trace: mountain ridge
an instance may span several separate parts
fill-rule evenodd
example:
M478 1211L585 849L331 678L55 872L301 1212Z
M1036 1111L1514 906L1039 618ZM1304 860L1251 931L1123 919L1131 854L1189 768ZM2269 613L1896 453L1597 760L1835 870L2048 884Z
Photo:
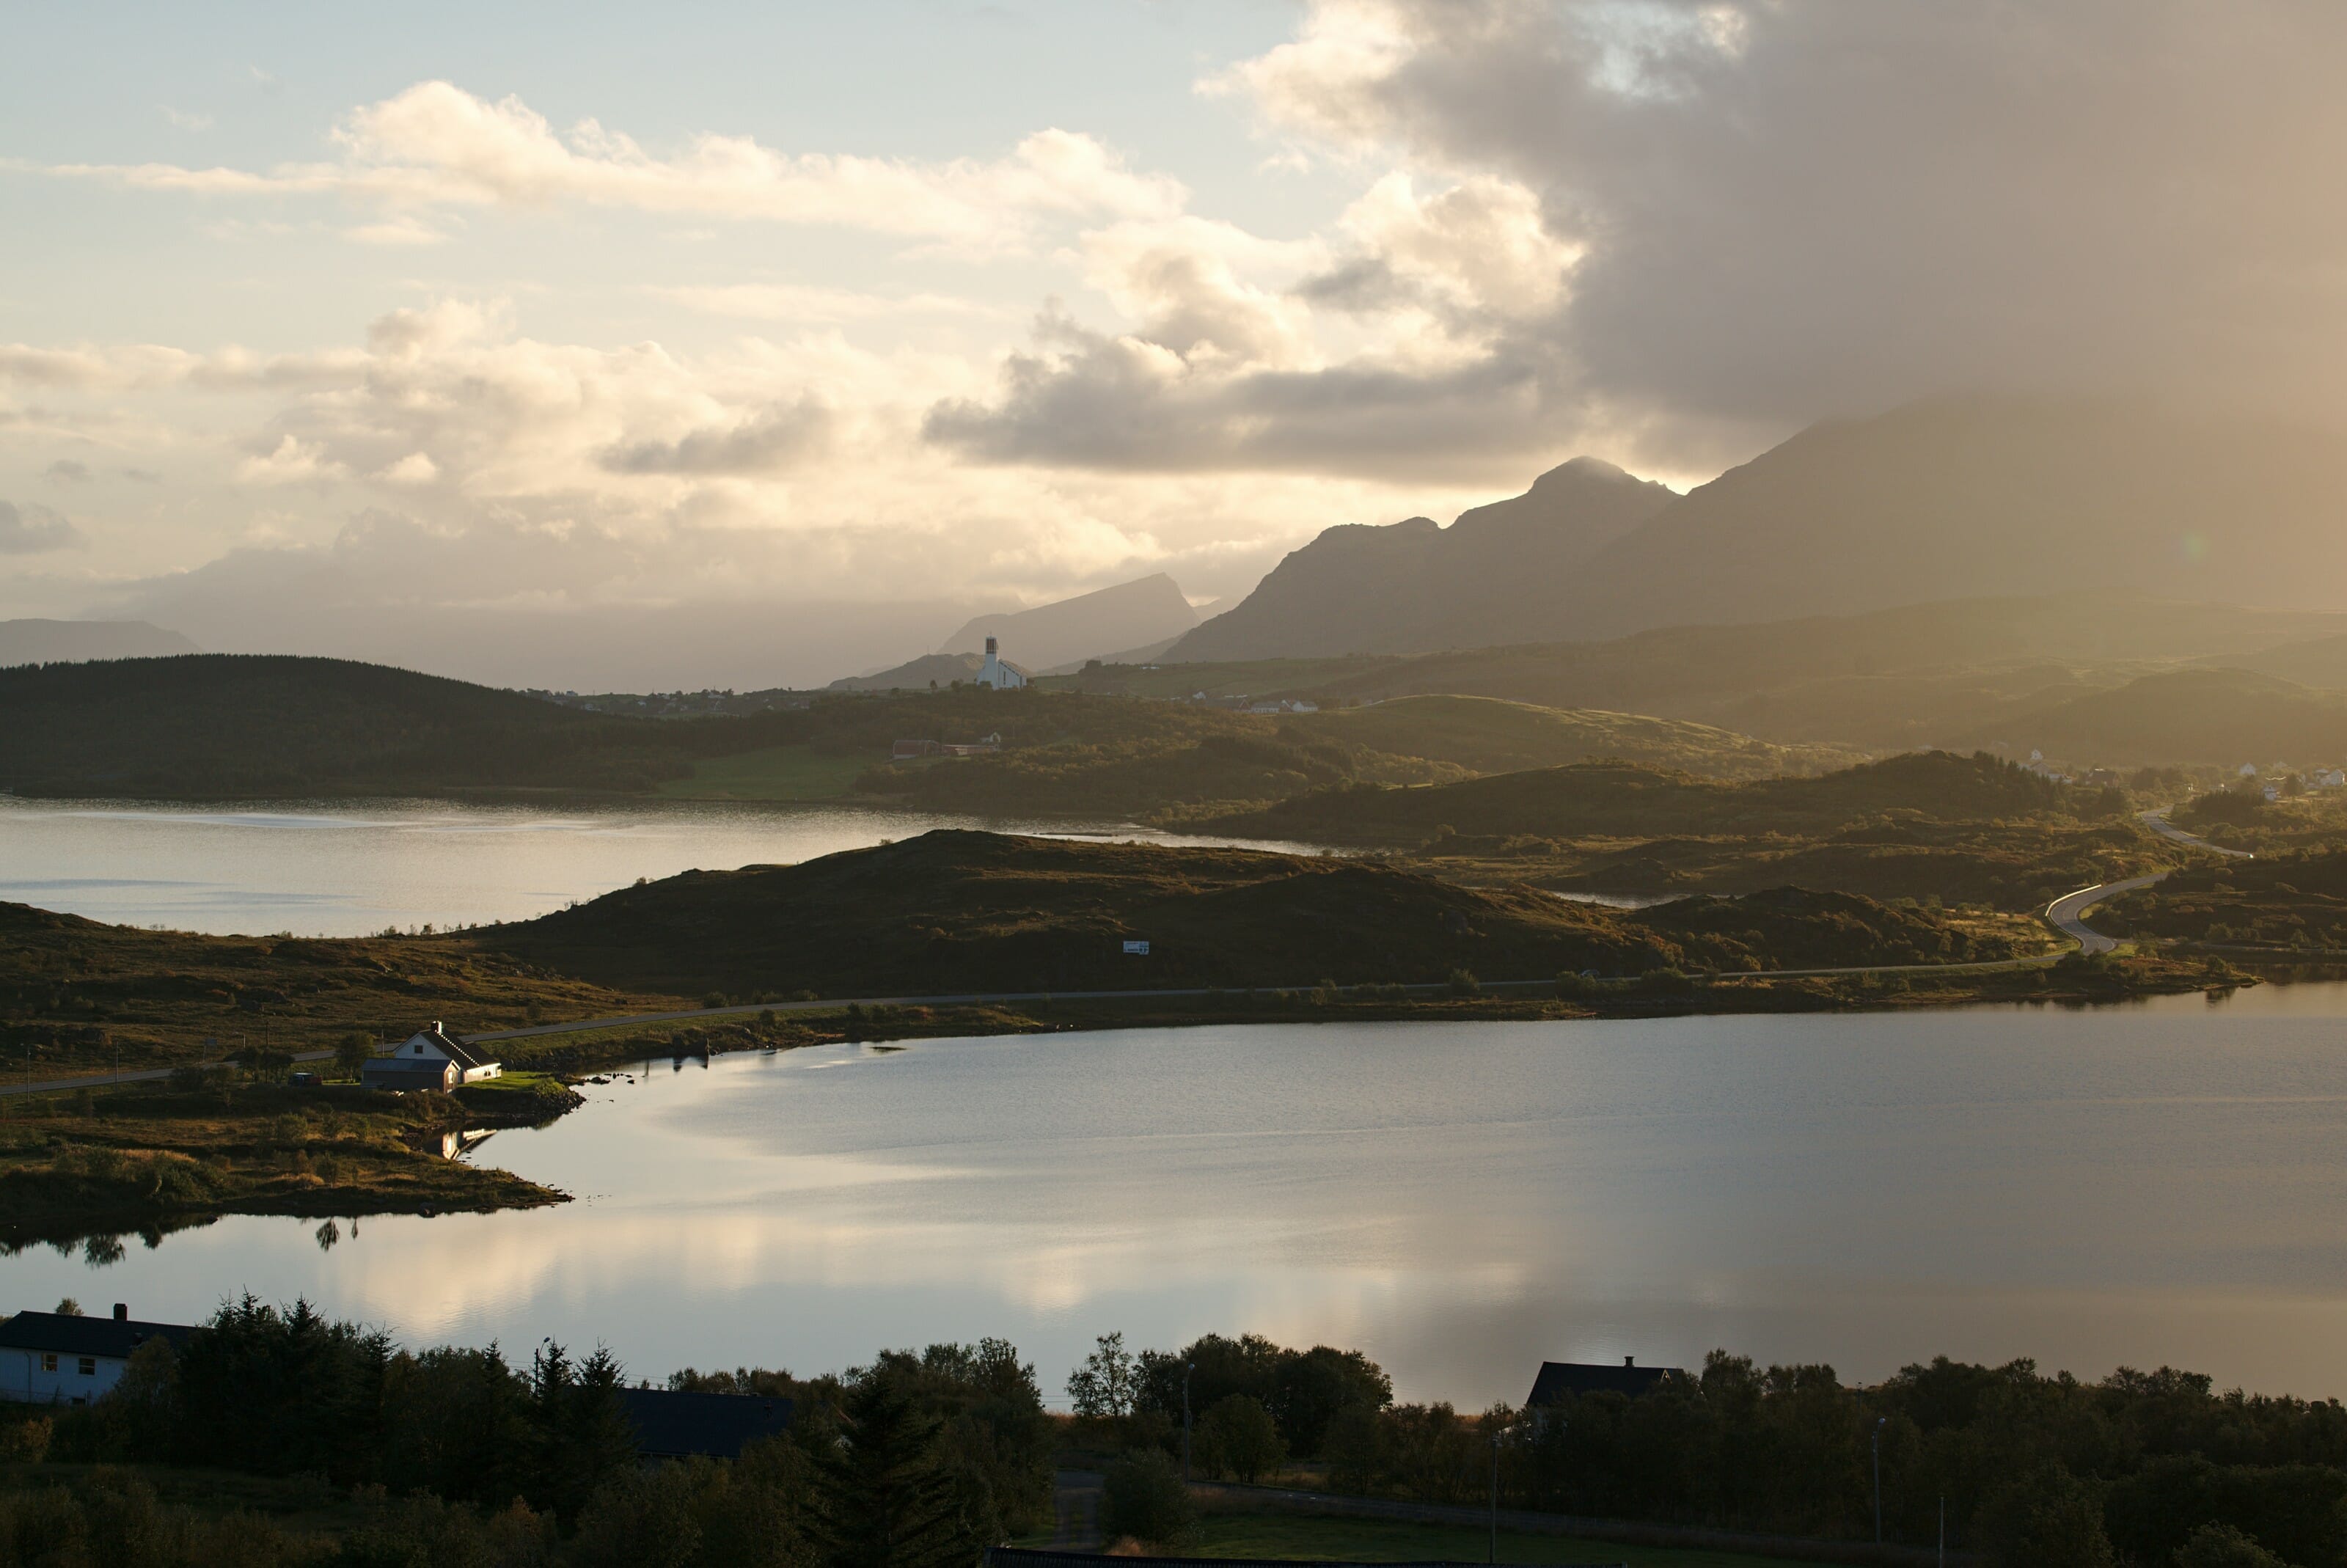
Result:
M1682 497L1669 494L1624 528L1590 530L1591 549L1546 558L1533 549L1460 575L1451 562L1475 559L1468 540L1500 538L1482 507L1442 530L1419 519L1386 529L1331 528L1283 560L1247 600L1184 639L1167 657L1183 661L1323 657L1354 652L1426 653L1523 643L1602 641L1669 626L1747 623L1859 613L1955 600L2095 592L2287 609L2347 609L2347 443L2317 425L2192 413L2140 402L1973 395L1929 398L1868 417L1819 422ZM1357 561L1370 547L1409 560L1398 607L1365 583ZM1501 507L1525 507L1551 480L1622 471L1576 459Z

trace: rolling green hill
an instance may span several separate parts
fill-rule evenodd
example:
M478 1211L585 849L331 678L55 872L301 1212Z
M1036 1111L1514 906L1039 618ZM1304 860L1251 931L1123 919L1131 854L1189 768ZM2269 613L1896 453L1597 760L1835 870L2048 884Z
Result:
M628 889L528 923L470 934L483 948L597 983L755 993L808 989L827 995L946 994L1005 989L1060 991L1189 986L1291 986L1325 977L1343 983L1439 981L1460 967L1487 978L1532 978L1593 967L1611 975L1673 965L1689 968L1767 968L1930 960L1976 948L1933 918L1847 896L1786 889L1737 900L1694 899L1638 912L1593 907L1523 887L1470 889L1367 861L1184 846L1117 845L938 831L907 842L835 855L800 866L692 873ZM1151 942L1146 958L1123 953L1127 939Z
M2089 693L1996 721L1997 736L2076 765L2202 764L2230 768L2245 763L2264 766L2279 760L2304 769L2347 763L2347 692L2318 689L2239 669L2193 669L2146 676L2114 690Z
M2109 593L1934 602L1864 614L1747 624L1672 626L1609 641L1518 644L1428 654L1102 668L1066 681L1072 689L1146 696L1241 693L1317 698L1324 707L1413 695L1482 696L1569 711L1600 711L1687 721L1783 744L1821 744L1883 751L2003 738L1998 722L2178 667L2219 661L2301 679L2340 664L2330 638L2347 647L2347 616L2159 600Z
M564 788L637 792L688 772L694 756L750 748L771 725L746 719L671 723L589 713L515 693L382 666L332 660L258 656L192 655L0 670L0 787L24 794L217 796L418 792L490 787Z
M1700 723L1598 710L1563 710L1491 698L1444 694L1405 697L1361 708L1329 711L1294 721L1305 733L1328 735L1383 753L1442 761L1483 774L1606 759L1677 769L1706 777L1745 778L1828 771L1862 760L1855 752L1829 746L1782 746Z
M1622 764L1593 763L1505 774L1450 784L1417 788L1356 787L1314 791L1255 813L1219 820L1216 828L1334 843L1416 845L1448 834L1493 838L1523 835L1556 838L1751 835L1800 836L1835 831L1864 819L1899 814L1935 822L2115 815L2125 804L2042 779L1990 756L1924 753L1906 754L1817 777L1723 782Z
M1731 776L1819 763L1819 756L1715 731L1621 715L1550 714L1496 702L1416 702L1363 715L1257 716L1210 706L1055 691L949 691L821 696L805 707L725 716L663 719L603 712L382 666L326 660L208 655L0 671L0 788L30 794L220 797L548 790L739 800L863 797L953 811L1118 816L1261 804L1313 786L1364 780L1415 784L1454 779L1523 759L1616 753ZM897 739L970 743L992 737L1004 748L997 753L894 768L887 762Z

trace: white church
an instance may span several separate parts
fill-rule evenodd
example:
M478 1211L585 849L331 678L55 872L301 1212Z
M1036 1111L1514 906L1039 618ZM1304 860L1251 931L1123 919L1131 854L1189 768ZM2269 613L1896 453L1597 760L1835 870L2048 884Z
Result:
M997 637L989 635L985 639L983 661L975 678L975 684L997 689L1023 688L1029 683L1028 676L999 660Z

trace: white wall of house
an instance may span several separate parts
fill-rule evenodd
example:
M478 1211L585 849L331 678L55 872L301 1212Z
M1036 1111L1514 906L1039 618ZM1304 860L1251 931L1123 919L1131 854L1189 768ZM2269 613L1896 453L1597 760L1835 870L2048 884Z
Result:
M90 1402L111 1389L121 1378L128 1363L123 1358L106 1357L76 1357L71 1354L0 1348L0 1396L17 1401L71 1404Z

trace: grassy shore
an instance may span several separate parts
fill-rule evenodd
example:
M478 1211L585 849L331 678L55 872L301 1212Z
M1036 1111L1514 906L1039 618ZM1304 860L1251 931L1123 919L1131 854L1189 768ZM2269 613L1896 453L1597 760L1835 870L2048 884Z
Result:
M446 1094L390 1095L346 1083L307 1088L241 1081L232 1071L182 1070L175 1082L58 1091L0 1102L0 1246L86 1242L102 1247L124 1233L157 1234L234 1213L332 1216L493 1210L565 1202L567 1195L480 1162L446 1157L466 1132L542 1124L579 1104L569 1083L641 1061L854 1042L1243 1023L1564 1021L1694 1014L1871 1010L2002 1003L2081 1005L2239 985L2245 979L2216 962L2124 956L2103 961L1800 977L1757 974L1556 982L1536 987L1370 985L1237 989L1195 997L1056 998L998 1004L873 1006L841 1004L542 1035L502 1043L506 1077Z
M128 1231L157 1235L231 1213L343 1217L385 1213L482 1212L559 1203L566 1195L495 1167L446 1157L467 1132L543 1123L577 1104L577 1096L556 1079L529 1073L445 1095L390 1095L348 1084L299 1088L190 1071L174 1081L19 1098L0 1124L0 1246L67 1243Z

